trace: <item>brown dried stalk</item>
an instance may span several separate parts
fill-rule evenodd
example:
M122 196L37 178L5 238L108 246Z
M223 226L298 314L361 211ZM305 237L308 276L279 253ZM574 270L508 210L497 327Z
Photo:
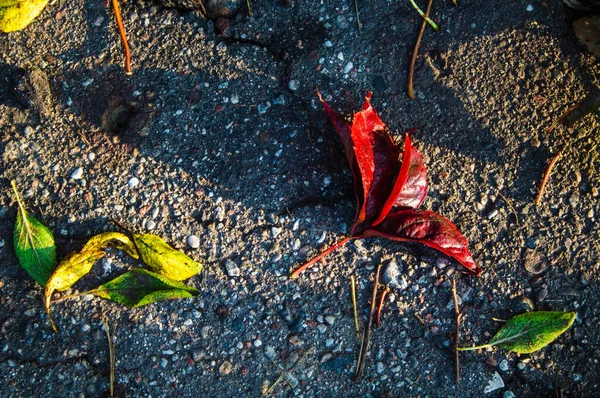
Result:
M376 323L377 327L381 327L381 312L384 305L385 299L390 290L387 286L382 292L378 304L376 314Z
M413 53L409 69L408 90L408 95L411 100L415 98L413 87L414 71L417 57L420 44L427 22L425 18L428 18L429 16L433 0L429 0L425 13L425 17L422 22Z
M454 349L455 367L456 373L455 378L457 386L460 381L460 370L459 353L457 349L459 341L460 323L462 315L459 308L457 295L456 288L456 278L454 278L452 284L452 290L455 312L455 322Z
M111 0L113 6L114 12L125 51L125 69L127 76L132 74L131 66L131 62L130 51L128 43L124 26L122 21L121 14L118 2L118 0Z
M537 197L535 201L535 205L540 205L543 194L548 180L554 166L561 156L561 155L560 151L551 161L547 168L543 177Z
M356 382L358 382L364 373L364 369L367 351L369 343L373 319L374 314L379 283L379 276L382 266L380 263L376 271L376 272L371 301L371 306L368 318L365 323L362 342L357 363L356 373L353 379Z

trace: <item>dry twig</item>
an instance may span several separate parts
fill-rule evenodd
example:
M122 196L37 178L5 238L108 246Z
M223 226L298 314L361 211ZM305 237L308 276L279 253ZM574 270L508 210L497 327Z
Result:
M119 7L118 0L112 0L112 3L116 19L121 37L123 42L125 53L125 69L127 76L132 74L131 66L131 62L130 51L127 39L125 30L121 16L120 8Z
M358 0L355 0L355 9L357 21L358 26L359 30L360 32L362 28L362 25L360 21L360 16L358 4Z
M417 39L411 60L409 69L408 90L408 95L411 100L415 98L413 87L414 71L418 52L424 31L427 24L427 20L423 19L419 33ZM425 13L425 18L428 18L429 16L433 0L429 0Z
M535 202L536 205L540 205L541 201L544 191L546 185L553 168L561 156L561 152L559 152L551 161L547 168L542 180L538 194L536 199Z
M364 370L366 355L369 343L371 330L375 308L378 289L379 283L379 275L383 264L379 264L377 268L376 272L371 301L371 306L368 318L365 324L361 346L357 363L356 373L354 379L355 382L359 381L363 374Z

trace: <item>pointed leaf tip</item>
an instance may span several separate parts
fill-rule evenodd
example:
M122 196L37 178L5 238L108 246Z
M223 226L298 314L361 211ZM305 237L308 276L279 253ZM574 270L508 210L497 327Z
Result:
M474 261L468 248L468 242L452 222L439 214L429 210L419 211L407 209L391 213L378 225L363 232L362 237L382 237L397 241L422 243L447 255L458 261L472 274L479 276L481 272Z
M17 189L16 183L13 179L11 183L18 205L18 211L14 229L14 250L20 265L36 282L43 286L45 286L53 271L56 265L56 248L52 232L34 217L29 214L25 208Z
M510 319L486 345L474 347L462 347L458 349L462 351L472 350L494 346L498 346L517 353L526 354L537 351L549 344L571 327L576 317L576 313L572 312L548 311L536 311L518 315Z
M134 239L142 260L145 264L155 272L177 281L185 280L199 273L202 269L202 265L180 251L174 249L166 243L163 239L156 235L150 234L134 234Z

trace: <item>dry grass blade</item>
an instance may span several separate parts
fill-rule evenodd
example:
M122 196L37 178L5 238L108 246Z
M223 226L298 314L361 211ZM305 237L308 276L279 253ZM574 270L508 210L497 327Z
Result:
M125 53L126 60L125 61L125 70L127 75L132 75L131 64L131 60L130 51L127 39L125 30L122 19L119 5L117 0L112 0L112 3L121 38L123 42Z
M540 187L537 197L535 201L535 204L539 206L540 205L543 194L550 175L554 166L561 156L561 155L560 151L551 161L549 165L544 174Z
M417 39L411 60L409 69L408 90L408 95L411 100L415 98L413 86L414 75L414 71L418 52L424 31L427 24L427 20L423 19L419 33ZM424 15L427 19L430 13L433 0L429 0L426 10Z
M385 299L391 288L387 287L383 290L383 291L380 296L380 299L377 306L376 315L376 323L377 327L381 327L381 312L383 308L385 301Z
M353 306L353 312L354 316L355 328L357 339L358 340L360 340L360 329L359 324L357 307L357 303L356 284L354 276L351 276L351 294Z

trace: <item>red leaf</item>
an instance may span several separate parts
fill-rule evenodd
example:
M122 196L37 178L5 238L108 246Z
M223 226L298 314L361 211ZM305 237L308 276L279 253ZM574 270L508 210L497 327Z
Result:
M358 164L356 160L351 134L351 123L345 120L336 112L332 109L322 97L318 89L317 90L317 94L322 104L330 122L338 134L344 147L347 159L352 171L353 177L355 195L358 203L355 219L358 218L358 214L364 202L364 196L362 188L361 175Z
M362 189L364 197L353 228L353 232L369 226L377 219L391 191L394 178L397 174L399 169L399 152L397 147L388 132L387 128L370 103L371 93L366 96L362 111L354 115L351 132L351 136L354 147L354 151L361 175Z
M472 273L478 276L481 272L471 256L468 247L468 242L452 222L439 214L429 210L421 211L406 209L389 214L379 225L363 232L361 237L382 237L398 241L422 243L447 255L457 260Z
M395 211L399 208L410 208L415 209L419 207L427 195L427 186L426 169L422 161L422 154L412 145L409 134L406 133L404 153L401 168L392 190L384 205L378 218L373 222L373 226L377 225L385 218L393 207Z

